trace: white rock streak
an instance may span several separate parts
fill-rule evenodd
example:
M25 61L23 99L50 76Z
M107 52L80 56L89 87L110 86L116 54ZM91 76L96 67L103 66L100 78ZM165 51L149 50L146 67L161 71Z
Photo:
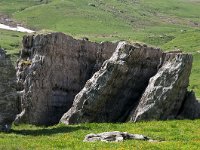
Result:
M31 33L35 32L35 31L28 29L25 28L20 26L14 27L9 26L2 24L0 24L0 29L10 30L13 31L24 32Z

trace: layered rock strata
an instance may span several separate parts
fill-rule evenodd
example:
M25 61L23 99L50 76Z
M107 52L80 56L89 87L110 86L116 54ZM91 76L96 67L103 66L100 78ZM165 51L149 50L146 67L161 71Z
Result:
M18 112L18 105L16 88L15 75L15 69L9 57L9 56L6 55L4 50L0 48L0 131L7 131L9 130L11 125L14 120L16 115Z
M115 49L117 45L112 43L106 42L100 44L91 42L86 40L76 40L71 37L61 33L51 33L53 34L41 35L31 35L23 37L23 49L21 53L21 57L18 63L17 68L18 90L21 91L21 109L22 113L18 115L16 122L23 122L35 124L40 125L50 125L58 123L61 117L71 106L73 102L75 96L83 87L85 83L92 75L95 72L99 69L103 62L111 56Z

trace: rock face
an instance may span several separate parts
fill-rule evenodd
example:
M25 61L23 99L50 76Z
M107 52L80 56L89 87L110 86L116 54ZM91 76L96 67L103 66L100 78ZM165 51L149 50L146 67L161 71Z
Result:
M158 71L156 75L151 78L147 87L140 100L140 102L136 110L131 118L131 121L148 120L158 120L175 119L178 114L184 100L187 92L187 88L189 84L189 76L191 71L192 65L192 56L187 54L173 53L167 53L164 59L162 66Z
M14 121L15 117L18 112L17 94L16 90L15 75L15 69L11 62L10 58L6 55L4 50L0 48L0 131L7 131L9 130L12 123Z
M54 33L50 34L33 36L35 35L25 36L23 40L23 49L21 53L21 57L18 63L17 68L18 90L21 91L21 109L22 113L17 117L16 122L23 122L35 124L40 125L50 125L58 123L61 117L71 106L73 102L75 96L83 87L85 83L92 75L95 72L99 69L103 62L111 56L115 49L117 45L112 43L106 42L100 44L91 42L84 40L76 40L71 37L61 33Z
M92 78L88 81L83 89L76 96L72 108L62 117L61 122L68 124L71 124L85 122L125 122L131 110L136 106L139 101L139 99L148 84L149 78L156 74L157 69L161 62L160 58L162 58L162 52L158 49L153 49L148 47L136 46L129 45L124 42L120 42L115 52L109 60L105 61L103 65L99 71L94 74Z
M170 52L164 52L159 49L140 44L136 44L130 45L125 42L113 43L105 42L100 44L91 42L87 39L77 40L71 37L61 33L53 33L44 35L33 35L25 36L23 40L23 49L17 65L17 80L21 103L21 113L17 115L15 123L21 122L39 125L52 125L61 122L68 124L72 124L90 122L119 122L149 120L162 120L178 118L200 118L200 113L199 104L192 95L187 92L192 64L192 55L182 53L178 51Z
M90 134L86 135L86 138L85 136L84 142L93 142L97 141L110 142L120 142L126 140L131 140L129 139L136 140L152 141L154 140L152 140L146 136L138 134L132 134L125 132L114 131L112 132L105 132L97 134Z
M187 92L187 93L184 103L182 104L182 108L180 110L179 114L177 118L180 119L195 119L200 118L200 101L196 99L195 94L194 92Z
M191 55L174 52L175 53L165 53L157 49L148 48L148 47L140 45L136 46L132 46L125 43L119 43L119 44L115 52L109 60L105 61L100 70L94 74L92 78L87 82L85 86L76 96L71 109L61 118L61 122L67 124L71 124L89 122L123 122L127 120L133 121L144 120L163 120L176 118L180 110L186 95L192 64L192 57Z

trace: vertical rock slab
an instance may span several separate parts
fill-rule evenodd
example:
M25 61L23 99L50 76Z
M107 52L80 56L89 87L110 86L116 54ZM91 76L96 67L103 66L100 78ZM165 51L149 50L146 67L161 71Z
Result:
M70 108L73 102L75 95L82 89L86 82L92 75L95 71L99 69L103 62L111 56L115 49L117 45L109 42L105 42L100 44L91 42L86 40L77 40L73 38L62 33L50 33L52 34L40 35L33 35L25 36L23 40L23 49L21 53L21 57L18 63L17 70L18 87L21 94L21 111L22 113L18 115L16 122L23 122L40 125L52 125L58 123L63 114Z
M89 122L117 122L126 120L131 110L135 108L141 96L148 84L149 79L157 73L158 66L160 65L163 53L158 49L153 49L153 48L137 44L138 45L130 45L124 42L120 42L117 48L113 54L110 59L106 60L103 64L100 70L95 73L90 80L88 80L86 84L82 90L76 95L72 108L61 118L61 122L67 124L71 124Z
M199 119L200 117L200 101L196 99L195 93L192 90L191 92L187 92L187 94L184 102L183 103L181 108L177 117L179 119Z
M11 125L14 120L17 113L18 113L17 98L16 85L15 74L16 72L14 67L11 62L10 58L6 55L4 50L0 48L0 131L7 131L9 130Z
M132 112L130 121L151 120L158 120L175 119L178 114L184 100L187 92L187 88L189 84L189 76L191 71L192 65L192 55L179 53L166 53L163 63L160 69L158 70L157 74L150 79L149 84L143 94L139 104L136 110Z

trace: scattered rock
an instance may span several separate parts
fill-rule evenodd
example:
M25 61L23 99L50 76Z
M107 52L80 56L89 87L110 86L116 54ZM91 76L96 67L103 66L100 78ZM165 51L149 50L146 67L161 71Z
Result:
M84 142L93 142L97 141L110 142L120 142L126 140L138 140L151 141L149 142L155 141L151 139L146 136L138 134L132 134L125 132L114 131L112 132L105 132L97 134L89 134L85 136Z
M15 75L15 69L11 62L10 58L6 55L5 51L1 48L0 49L0 131L9 131L12 123L14 121L15 117L18 112L17 94L16 90Z

